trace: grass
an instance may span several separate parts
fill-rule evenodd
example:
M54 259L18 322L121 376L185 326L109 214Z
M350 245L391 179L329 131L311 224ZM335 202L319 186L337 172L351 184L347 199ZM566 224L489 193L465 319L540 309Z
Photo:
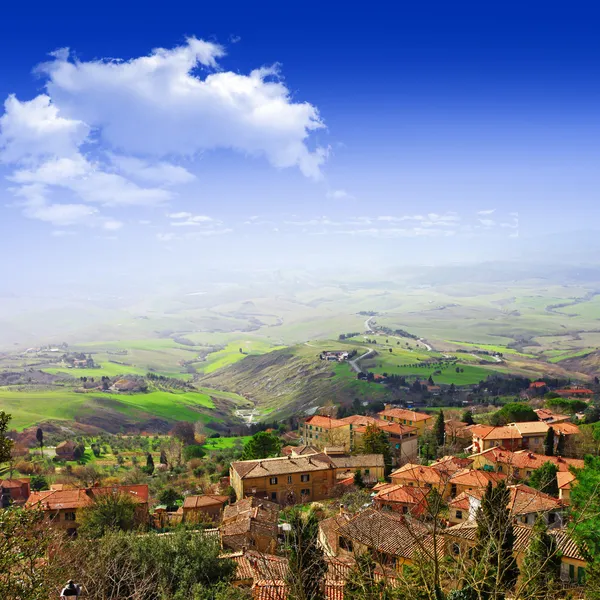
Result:
M431 375L436 384L454 384L458 386L475 384L485 379L490 375L494 374L493 370L467 364L461 364L451 365L441 370L439 366L421 367L412 367L405 365L396 365L384 362L380 365L377 357L375 366L368 369L374 373L384 373L408 376L415 376L422 380L426 380ZM456 373L457 366L463 372ZM439 370L442 372L437 375L432 374Z
M243 446L252 436L235 436L232 437L209 438L206 442L203 447L207 450L220 450L233 448L239 440Z
M129 365L124 365L108 362L100 363L100 368L78 368L78 369L63 367L59 367L43 368L44 371L51 374L67 374L74 378L87 377L101 378L103 376L107 376L112 377L130 374L139 375L146 375L147 369L142 368ZM126 357L121 357L125 359Z
M206 422L223 420L206 413L215 407L208 394L191 392L173 393L158 391L142 394L127 395L98 393L77 393L71 390L53 389L34 391L17 391L12 390L0 390L0 409L12 415L11 427L20 430L46 420L73 421L83 417L93 415L97 407L96 400L112 400L111 407L125 415L135 418L140 418L146 415L161 417L170 420L201 421Z
M209 354L206 360L198 365L199 370L203 370L204 374L209 374L240 361L244 359L246 355L258 355L267 353L274 350L280 349L282 347L274 347L269 343L256 340L247 340L239 341L239 340L230 343L222 350Z

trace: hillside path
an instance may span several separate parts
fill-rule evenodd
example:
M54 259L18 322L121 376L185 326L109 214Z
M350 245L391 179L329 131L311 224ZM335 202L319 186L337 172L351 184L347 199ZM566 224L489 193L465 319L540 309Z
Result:
M372 349L368 347L368 351L362 355L352 360L349 360L348 363L353 370L357 373L361 373L361 369L358 363L363 359L367 358L376 352Z

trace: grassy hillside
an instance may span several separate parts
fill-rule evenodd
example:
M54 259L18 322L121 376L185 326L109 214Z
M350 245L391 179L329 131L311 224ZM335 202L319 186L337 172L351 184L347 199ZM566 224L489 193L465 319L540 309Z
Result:
M383 400L392 398L391 393L386 387L359 381L347 363L332 363L320 360L317 355L325 346L333 349L341 346L332 342L328 344L294 346L278 350L259 356L247 356L243 360L200 379L200 384L219 389L236 392L253 401L261 413L270 417L292 415L326 403L330 401L352 401L355 397L364 400Z

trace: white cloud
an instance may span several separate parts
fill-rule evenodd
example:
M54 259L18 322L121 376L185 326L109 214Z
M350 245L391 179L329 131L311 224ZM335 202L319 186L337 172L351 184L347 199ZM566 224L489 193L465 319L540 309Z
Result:
M211 217L204 215L194 215L190 213L180 212L182 213L175 213L168 216L174 219L185 219L172 222L170 226L197 226L204 225L215 222Z
M123 223L119 221L113 220L108 220L103 223L103 228L107 230L114 231L122 228L123 227Z
M345 199L350 200L355 198L345 190L341 189L337 190L332 190L327 192L326 197L330 199L339 200L343 200Z
M494 213L496 209L490 209L486 210L481 210L477 212L477 214L482 216L489 215Z
M307 176L319 178L321 166L328 156L328 148L318 147L312 150L305 144L311 132L324 127L316 107L307 102L294 102L287 87L280 81L277 67L259 68L246 75L229 71L217 71L201 77L197 66L217 67L217 59L225 54L222 46L189 37L185 44L170 50L156 49L150 55L126 61L103 60L84 62L69 58L67 51L56 53L55 59L39 67L48 77L47 91L66 117L80 121L95 129L104 143L127 154L160 157L172 155L192 156L201 151L219 148L233 149L251 155L264 155L273 166L280 168L296 166Z
M493 226L494 224L495 226L495 221L490 219L478 219L479 223L485 227L488 228Z
M71 230L53 230L50 234L54 237L64 237L74 235L76 233Z
M192 213L188 212L176 212L178 213L173 213L167 214L168 217L174 219L187 219L193 216Z
M145 183L161 186L171 186L189 183L197 178L183 167L164 162L148 162L137 158L114 154L109 154L110 160L113 166L119 170L124 175Z

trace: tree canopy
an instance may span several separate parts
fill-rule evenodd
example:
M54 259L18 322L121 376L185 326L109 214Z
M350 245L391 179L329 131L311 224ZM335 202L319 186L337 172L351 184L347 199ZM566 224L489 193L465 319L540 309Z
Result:
M6 433L8 429L8 424L11 419L11 415L8 414L3 411L0 411L0 464L4 462L8 462L11 457L11 452L13 445L13 441L6 437Z
M279 438L273 433L263 431L255 434L248 441L245 445L242 454L242 460L248 460L268 458L278 456L281 449L282 444Z
M533 471L528 483L534 488L547 494L557 497L559 492L557 479L558 467L553 463L548 461Z
M490 417L490 424L494 426L500 426L515 422L519 422L538 421L539 419L537 415L531 407L527 404L519 402L512 402L505 405L497 412Z

